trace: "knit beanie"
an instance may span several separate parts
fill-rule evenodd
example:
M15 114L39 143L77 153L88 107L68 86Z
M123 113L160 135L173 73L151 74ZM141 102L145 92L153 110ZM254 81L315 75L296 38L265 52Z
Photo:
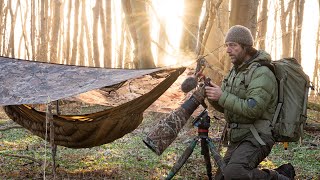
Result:
M253 44L253 38L251 33L249 29L246 27L239 25L234 25L236 26L232 26L227 33L225 40L225 42L234 42L246 45L252 46Z

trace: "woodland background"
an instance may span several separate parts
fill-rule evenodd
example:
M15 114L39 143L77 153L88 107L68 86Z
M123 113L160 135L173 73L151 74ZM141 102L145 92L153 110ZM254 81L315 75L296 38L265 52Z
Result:
M180 84L192 70L198 57L211 53L215 54L210 63L212 68L207 70L213 80L219 82L232 65L226 55L224 45L225 34L230 27L236 24L241 24L250 28L255 38L255 47L269 52L275 60L284 57L295 57L301 63L316 89L310 93L310 99L316 102L319 98L320 69L319 64L320 40L320 4L318 0L120 0L72 0L66 1L56 0L32 1L12 0L0 0L0 56L55 63L106 68L149 68L171 66L186 66L191 67L177 80L175 84L148 109L143 122L135 131L112 143L88 149L74 149L59 147L57 161L57 177L63 179L158 179L165 176L186 147L191 139L197 132L189 126L182 130L178 138L160 158L142 144L143 137L158 120L163 118L165 114L178 107L185 95L180 90ZM31 178L36 179L44 178L53 179L50 151L43 140L18 126L0 110L0 177L15 179ZM261 168L274 168L284 163L290 162L294 164L297 174L297 179L319 179L320 165L319 148L320 144L319 127L307 131L303 142L289 143L289 150L284 151L281 144L277 144L270 155L260 164ZM196 152L176 176L177 179L205 179L205 169L200 152ZM67 105L66 109L72 113L89 113L99 110L92 106L81 103ZM138 96L156 82L145 77L136 88L138 93L133 96ZM210 137L219 138L223 123L214 119ZM308 112L308 123L319 125L320 113L313 109ZM118 103L132 95L119 91L110 95ZM223 118L222 114L213 113L219 118Z

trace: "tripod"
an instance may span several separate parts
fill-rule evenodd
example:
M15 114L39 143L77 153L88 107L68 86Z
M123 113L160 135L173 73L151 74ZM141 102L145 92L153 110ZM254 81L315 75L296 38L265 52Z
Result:
M206 167L207 175L210 180L212 179L212 166L211 164L209 150L210 150L216 163L222 172L223 174L223 169L225 165L220 154L217 151L212 141L208 136L209 129L210 125L210 118L208 114L208 111L205 109L201 114L197 116L193 122L194 126L198 127L198 136L195 137L190 144L185 150L182 155L174 165L169 173L166 178L168 180L173 178L173 177L180 169L185 163L188 158L189 158L198 142L199 140L201 143L201 153L203 156L205 161Z

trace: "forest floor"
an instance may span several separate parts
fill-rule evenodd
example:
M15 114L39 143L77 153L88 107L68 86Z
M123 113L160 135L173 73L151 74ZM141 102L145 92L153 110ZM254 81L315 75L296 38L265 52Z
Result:
M158 156L145 146L142 140L146 137L146 135L157 122L162 119L171 111L179 107L186 95L179 90L181 82L185 79L186 73L184 73L171 88L153 104L150 106L144 114L144 120L134 131L111 143L91 148L74 149L58 146L56 161L57 166L56 173L56 179L164 179L174 164L191 141L197 134L197 129L193 127L191 122L188 122L180 132L178 136L175 140L165 151L161 156ZM51 150L49 144L39 137L34 135L26 129L17 127L14 121L10 120L1 109L0 114L0 179L45 179L53 179ZM261 168L275 168L282 164L290 162L295 167L296 173L296 179L320 179L320 131L305 131L305 136L303 142L289 143L289 148L285 151L281 143L276 143L270 155L258 166ZM200 152L200 146L196 146L195 150L183 167L179 170L173 179L207 179L205 164L202 156ZM219 139L224 125L223 115L213 110L209 110L211 117L216 116L219 120L212 118L209 136L214 139ZM86 113L92 110L93 106L81 103L76 106L68 106L67 110L79 113ZM320 123L320 113L315 111L308 111L308 122L315 123ZM119 98L116 102L121 104L120 99L126 100L130 97L120 96L126 94L132 98L137 96L123 92L121 94L121 88L115 96ZM144 91L146 84L150 84L150 80L146 81L143 80L144 84L140 91ZM213 173L216 171L216 167L212 159ZM194 113L195 117L202 110L200 109ZM130 91L136 88L136 86L131 86ZM223 147L222 155L226 149ZM10 129L7 127L15 127Z

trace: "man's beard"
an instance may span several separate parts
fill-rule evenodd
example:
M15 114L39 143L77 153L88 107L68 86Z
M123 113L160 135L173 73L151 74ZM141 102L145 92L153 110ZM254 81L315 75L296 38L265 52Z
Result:
M241 65L245 60L246 52L247 51L241 51L241 53L239 53L236 57L235 55L235 60L233 62L234 65L237 66Z

